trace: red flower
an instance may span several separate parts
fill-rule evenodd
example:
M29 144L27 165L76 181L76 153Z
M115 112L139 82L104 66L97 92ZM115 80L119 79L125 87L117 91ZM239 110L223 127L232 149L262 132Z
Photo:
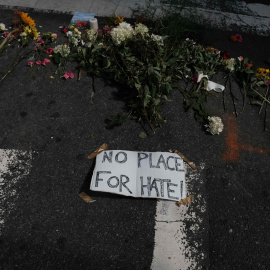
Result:
M40 61L36 61L36 63L37 65L41 65L42 62L39 60Z
M53 48L48 48L48 50L44 50L44 52L48 54L52 54L54 50Z
M235 37L236 37L236 41L241 43L243 40L241 35L240 34L236 34Z
M266 81L264 82L266 85L270 85L270 81Z
M76 27L83 28L87 26L87 21L83 21L83 22L78 21L76 25L74 26Z
M64 25L62 29L62 33L66 34L69 30L67 29L65 25Z
M220 55L223 59L231 59L231 57L229 53L230 52L225 51L223 52L221 52Z
M192 79L192 83L197 83L198 78L199 74L197 73Z

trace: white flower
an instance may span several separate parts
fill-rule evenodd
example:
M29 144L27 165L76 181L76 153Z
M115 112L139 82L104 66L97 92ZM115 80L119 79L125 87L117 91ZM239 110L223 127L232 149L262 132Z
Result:
M162 36L152 34L151 37L153 41L154 39L155 43L156 41L159 46L163 46L163 40Z
M7 30L5 26L5 24L1 23L0 24L0 31L4 31Z
M135 35L139 33L143 35L146 33L148 33L148 29L147 26L143 25L145 24L138 23L140 24L136 24L134 31L134 33Z
M69 55L70 51L70 50L69 46L65 44L66 45L59 45L54 48L54 53L61 53L59 54L63 57L67 57Z
M19 36L24 37L28 35L24 32L23 32L19 34L21 35Z
M111 36L113 41L116 45L119 45L126 40L132 37L134 31L130 24L129 24L125 22L121 22L117 27L113 28L111 32L110 33Z
M96 41L97 37L98 34L96 30L92 29L88 30L87 31L87 39L92 43L94 43Z
M210 117L209 115L208 120L209 120L209 124L204 126L208 129L205 129L213 135L217 135L215 134L219 135L223 130L224 126L220 117Z

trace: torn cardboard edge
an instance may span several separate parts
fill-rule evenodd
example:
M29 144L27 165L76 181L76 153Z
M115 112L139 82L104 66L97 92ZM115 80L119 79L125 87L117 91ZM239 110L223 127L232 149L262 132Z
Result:
M91 159L95 158L97 155L103 151L108 149L108 145L105 143L102 145L96 150L89 155L88 158Z
M194 195L191 195L183 199L181 199L181 200L177 202L178 206L190 204L193 200L194 199Z
M191 168L195 170L197 169L195 165L185 157L182 153L177 150L171 151L173 150L168 150L171 152L178 154Z
M84 192L82 192L79 194L79 198L80 197L87 203L91 203L96 201L93 199L88 195Z

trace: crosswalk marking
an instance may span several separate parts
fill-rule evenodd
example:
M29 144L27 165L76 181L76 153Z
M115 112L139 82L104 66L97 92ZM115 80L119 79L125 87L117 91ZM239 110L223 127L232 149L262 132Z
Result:
M197 251L188 244L186 229L185 227L186 221L192 221L194 234L202 222L202 220L196 214L194 211L188 211L189 205L178 207L176 203L174 202L163 200L159 200L157 203L155 233L155 246L153 254L153 258L151 268L153 270L173 270L200 269L200 265L197 264L197 257L203 257L205 254L200 254L194 255ZM205 165L201 165L197 171L192 170L186 167L186 174L187 190L192 181L200 181L200 172ZM205 212L206 210L206 205L205 201L201 196L197 194L197 200L199 199L202 204L200 204L200 211Z
M25 151L10 149L0 149L0 198L1 202L0 207L0 234L2 234L2 229L4 226L5 221L11 211L14 210L15 205L17 196L18 196L17 191L17 185L19 181L29 173L31 167L32 153L31 151Z

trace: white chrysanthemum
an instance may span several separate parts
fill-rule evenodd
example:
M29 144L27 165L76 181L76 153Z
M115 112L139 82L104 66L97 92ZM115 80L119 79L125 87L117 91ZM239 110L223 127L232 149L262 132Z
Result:
M65 44L66 45L59 45L54 48L54 53L61 53L59 54L63 57L67 57L69 55L70 51L70 50L69 46Z
M209 124L204 126L208 129L205 129L213 135L217 135L215 134L219 135L223 130L224 126L220 117L210 117L209 115L208 120L209 120Z
M143 25L145 24L138 23L140 24L136 24L134 31L134 33L135 35L139 33L143 34L142 35L146 33L148 33L149 30L148 30L147 26Z
M235 60L234 58L230 58L232 59L227 59L223 60L223 62L225 66L225 68L226 68L232 71L234 70Z
M163 45L163 40L162 36L152 34L151 37L153 41L154 39L155 43L156 41L159 46L163 46L164 44Z
M92 43L94 43L96 41L97 37L98 34L96 30L92 29L90 29L86 31L87 33L87 39Z
M126 40L132 37L134 30L131 26L131 25L125 22L121 22L117 27L113 28L111 32L110 33L114 43L117 45L119 45Z
M1 23L0 24L0 31L4 31L7 30L5 26L5 24Z

